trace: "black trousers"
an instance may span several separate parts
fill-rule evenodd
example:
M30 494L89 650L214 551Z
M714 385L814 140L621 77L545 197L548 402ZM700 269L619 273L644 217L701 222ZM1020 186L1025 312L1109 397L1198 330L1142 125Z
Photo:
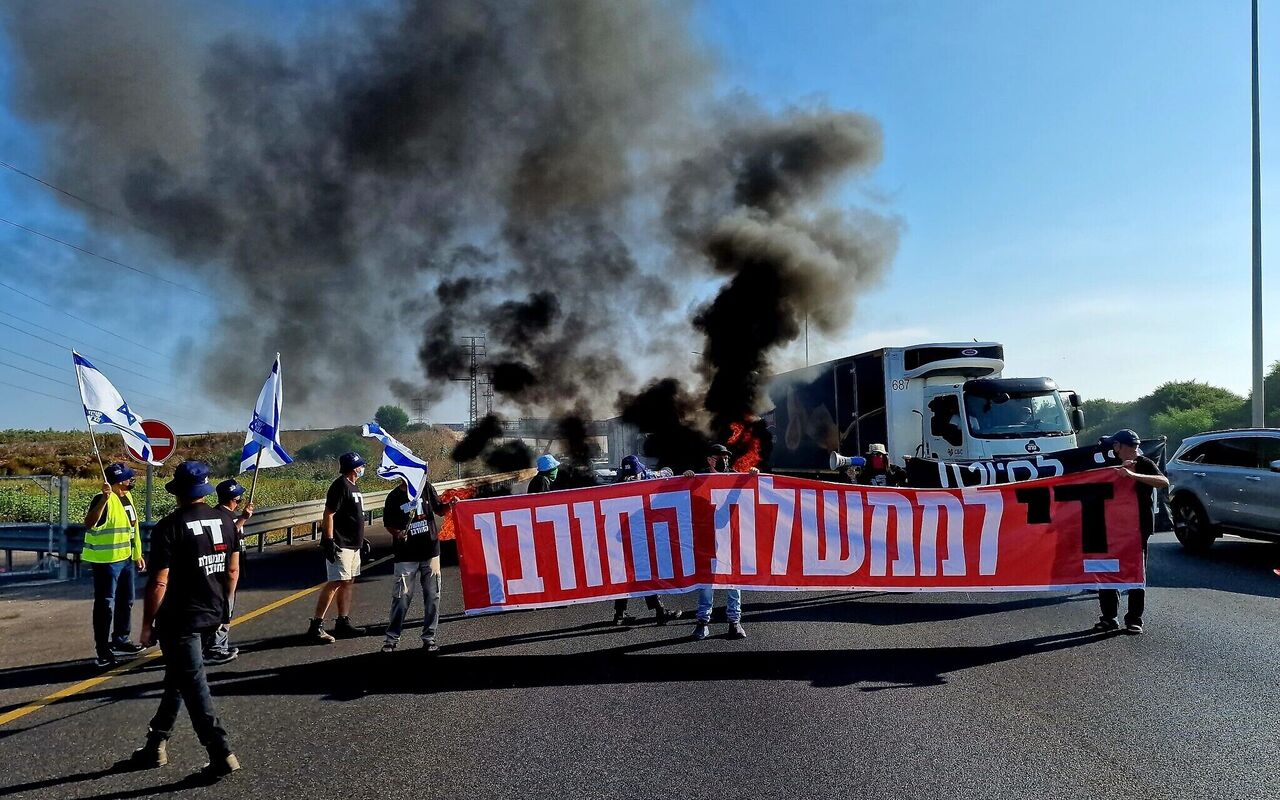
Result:
M1128 606L1124 619L1125 625L1132 624L1142 625L1145 606L1145 588L1128 590ZM1112 589L1099 590L1099 599L1101 616L1105 619L1115 619L1118 613L1119 601L1119 591ZM1147 545L1150 534L1143 535L1143 544L1142 549L1144 564L1144 574L1147 551Z
M646 605L648 609L656 612L665 609L658 595L651 595L644 598ZM628 607L628 598L622 598L614 601L615 615L624 615Z
M159 708L150 723L151 736L167 740L171 736L181 707L184 702L199 740L214 757L230 753L227 734L215 712L204 670L202 651L202 630L162 637L159 642L165 658L165 671L162 696Z

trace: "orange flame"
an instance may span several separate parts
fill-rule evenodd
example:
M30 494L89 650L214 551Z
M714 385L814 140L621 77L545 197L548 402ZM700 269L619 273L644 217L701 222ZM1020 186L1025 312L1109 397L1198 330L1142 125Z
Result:
M758 466L762 460L761 453L762 442L755 432L751 420L737 423L730 423L730 434L726 444L735 455L732 468L736 472L745 472Z
M475 487L459 487L447 490L440 495L442 502L448 503L454 499L465 500L474 498L477 492ZM439 540L444 541L456 539L452 511L445 516L439 532Z

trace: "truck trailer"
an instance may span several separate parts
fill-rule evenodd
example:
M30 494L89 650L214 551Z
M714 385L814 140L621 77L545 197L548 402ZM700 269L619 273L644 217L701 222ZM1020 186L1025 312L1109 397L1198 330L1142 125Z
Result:
M1051 378L1004 378L1003 345L992 342L936 343L882 348L777 375L768 382L766 392L774 410L763 415L771 421L774 436L772 466L775 473L812 475L832 472L832 452L847 456L863 455L871 443L883 443L898 464L915 455L946 460L974 460L1050 453L1077 447L1077 434L1084 426L1080 399L1076 392L1061 390Z

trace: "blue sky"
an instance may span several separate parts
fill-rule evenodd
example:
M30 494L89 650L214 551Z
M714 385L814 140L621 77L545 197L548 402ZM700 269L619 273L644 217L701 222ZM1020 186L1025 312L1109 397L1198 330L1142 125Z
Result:
M1249 383L1250 151L1249 106L1249 3L1245 2L869 2L728 0L700 4L694 18L699 32L720 54L724 91L745 90L773 108L816 102L868 112L884 125L885 159L870 179L847 189L841 199L849 205L870 205L901 218L903 231L897 257L883 286L864 296L846 336L809 343L814 361L873 347L936 340L992 339L1005 342L1009 374L1047 375L1091 398L1133 399L1165 380L1195 378L1245 393ZM74 337L122 367L101 365L145 415L171 419L180 430L236 428L241 415L192 400L169 356L214 313L209 301L130 277L152 308L126 331L90 286L69 306L49 289L69 263L89 257L0 224L0 281L160 351L156 355L0 287L0 324L42 325L59 333L33 332L62 342ZM0 326L0 348L0 364L0 381L53 395L49 398L0 384L0 427L77 427L81 422L66 351ZM1272 332L1280 320L1278 250L1280 175L1280 49L1280 1L1261 3L1265 312ZM7 170L0 170L0 216L82 243L82 222L45 189ZM0 47L0 159L40 174L40 138L8 105L9 55ZM462 419L466 401L460 396L432 411L438 421ZM121 250L111 254L134 265L156 264L154 253ZM282 28L297 24L297 4L263 19ZM1280 360L1280 334L1270 333L1266 359ZM804 357L795 349L782 362Z

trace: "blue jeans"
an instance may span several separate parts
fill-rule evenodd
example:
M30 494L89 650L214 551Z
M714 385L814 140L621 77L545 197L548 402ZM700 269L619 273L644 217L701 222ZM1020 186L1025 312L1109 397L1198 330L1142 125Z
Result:
M710 587L705 587L699 590L696 617L700 622L709 622L714 604L714 589ZM727 593L726 617L728 622L741 622L741 590L736 588L726 589Z
M423 596L424 618L421 638L425 642L434 641L439 621L439 600L441 583L440 560L438 556L427 561L394 562L394 589L385 642L389 644L399 643L403 626L413 597L415 580L421 584Z
M95 645L98 655L111 654L111 642L128 642L131 634L131 616L135 593L135 564L131 559L108 564L92 563L91 567L94 589L94 603L92 615Z
M215 757L230 753L226 732L215 712L205 674L202 653L202 631L161 636L160 646L165 658L165 670L162 696L159 708L150 723L150 736L166 740L171 736L181 706L185 702L193 726L202 745Z

